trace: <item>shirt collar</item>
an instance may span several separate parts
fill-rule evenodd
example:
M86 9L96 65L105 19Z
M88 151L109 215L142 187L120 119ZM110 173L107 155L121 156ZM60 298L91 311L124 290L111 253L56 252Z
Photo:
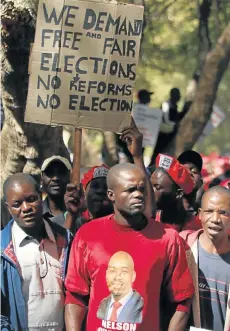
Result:
M12 230L13 234L14 232L14 239L17 246L20 246L23 241L28 238L30 239L34 239L32 237L28 236L29 235L25 233L25 231L20 228L18 224L14 221L13 223ZM45 229L47 235L50 241L56 243L56 239L55 239L54 235L50 226L46 220L42 220L44 221Z
M14 221L12 227L12 232L14 240L17 246L20 246L24 239L26 239L28 236L18 225L16 222L17 221Z
M53 216L50 210L48 201L48 197L46 197L43 201L42 203L43 207L43 215L50 216L48 217L53 217Z
M118 301L123 306L126 304L133 294L134 292L132 289L128 294ZM115 301L113 296L111 296L110 307L110 309Z
M49 240L55 243L56 243L56 239L55 238L52 230L49 224L45 219L44 221L45 229L48 236Z

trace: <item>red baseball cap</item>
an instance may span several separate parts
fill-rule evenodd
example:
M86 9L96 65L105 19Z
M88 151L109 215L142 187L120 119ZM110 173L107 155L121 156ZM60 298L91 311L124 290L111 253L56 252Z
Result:
M175 183L183 190L185 194L189 194L193 191L195 187L195 183L191 175L189 170L186 167L179 163L179 161L172 157L165 154L158 154L157 158L156 159L156 167L160 167L164 169Z
M102 164L103 165L93 167L87 172L84 175L81 181L81 182L83 186L85 190L87 186L93 179L103 177L107 177L107 176L109 169L106 165Z

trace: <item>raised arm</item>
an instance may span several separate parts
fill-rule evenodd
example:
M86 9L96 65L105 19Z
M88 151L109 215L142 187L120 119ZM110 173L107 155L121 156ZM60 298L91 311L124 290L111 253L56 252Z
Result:
M156 208L154 196L154 195L151 183L145 167L142 152L142 147L143 135L138 129L133 119L132 117L132 119L131 126L129 127L124 128L121 132L120 140L121 138L121 140L126 142L129 151L133 157L135 165L136 165L142 169L145 174L147 183L147 193L148 197L146 206L145 215L147 218L151 218L153 215L155 218Z

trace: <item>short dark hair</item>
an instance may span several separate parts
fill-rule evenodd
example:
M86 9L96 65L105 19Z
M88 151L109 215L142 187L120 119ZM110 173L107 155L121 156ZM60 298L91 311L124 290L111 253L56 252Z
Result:
M39 193L39 185L38 183L31 175L22 173L16 173L16 174L9 176L6 180L3 185L3 189L4 199L6 202L6 198L8 190L14 185L12 184L19 182L17 183L23 182L32 183L30 184L34 185L36 191Z
M210 188L206 191L204 193L202 197L201 204L201 206L203 202L206 195L213 192L214 193L218 193L222 194L221 193L225 195L228 195L229 199L230 197L230 190L224 187L217 185L218 186L214 186Z

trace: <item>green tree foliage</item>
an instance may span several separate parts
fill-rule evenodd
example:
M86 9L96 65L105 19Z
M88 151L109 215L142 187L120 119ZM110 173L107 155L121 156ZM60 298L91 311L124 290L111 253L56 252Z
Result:
M152 106L159 107L162 102L168 98L169 90L175 86L180 88L183 98L188 83L192 77L199 63L200 49L202 42L199 35L200 13L199 6L204 4L204 11L209 3L211 9L207 25L210 39L212 47L214 47L218 38L230 20L230 4L229 0L196 1L174 0L150 0L145 2L145 26L141 49L136 88L147 88L154 92L152 100ZM229 137L227 137L230 120L230 101L229 88L230 74L228 69L224 76L219 87L216 103L225 111L227 116L225 122L210 135L198 149L202 152L208 153L213 149L223 153L229 150ZM183 107L183 100L181 100L180 107Z

